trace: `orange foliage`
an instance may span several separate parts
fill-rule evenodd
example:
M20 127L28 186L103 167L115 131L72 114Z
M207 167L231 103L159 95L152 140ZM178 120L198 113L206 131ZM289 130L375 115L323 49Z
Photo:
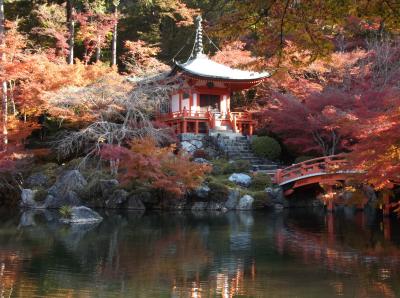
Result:
M183 195L186 191L196 188L202 183L205 173L210 171L209 166L189 161L189 157L181 153L175 153L175 147L171 146L162 148L158 147L153 139L148 138L146 139L132 141L130 151L127 148L110 145L105 145L102 150L101 154L104 159L111 160L120 160L120 176L123 181L128 182L136 181L154 189L162 190L179 196Z

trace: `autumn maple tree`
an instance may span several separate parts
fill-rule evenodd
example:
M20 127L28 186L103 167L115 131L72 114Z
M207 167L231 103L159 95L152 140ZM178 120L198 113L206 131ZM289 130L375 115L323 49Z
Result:
M175 146L163 147L158 147L154 139L148 138L138 140L134 140L131 144L130 149L121 146L109 145L104 145L101 151L102 158L109 160L118 160L120 165L120 177L125 183L134 181L139 182L148 187L181 196L188 190L194 189L200 185L204 178L204 176L210 169L208 165L191 162L188 155L181 153L177 153Z

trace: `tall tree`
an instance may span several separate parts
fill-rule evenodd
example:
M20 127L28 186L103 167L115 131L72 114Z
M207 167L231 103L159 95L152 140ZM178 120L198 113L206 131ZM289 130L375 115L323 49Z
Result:
M112 35L111 54L111 66L116 66L117 62L117 44L118 24L118 7L120 3L120 0L113 0L114 12L114 17L115 21Z
M67 12L67 18L69 35L68 40L69 49L68 58L67 60L69 65L74 63L74 45L75 25L75 18L74 14L75 14L74 4L74 0L67 0L66 10Z
M3 78L2 83L1 81L2 87L2 125L3 141L4 149L3 147L4 151L8 143L8 130L7 126L8 120L8 106L7 87L7 83L6 79ZM4 0L0 0L0 39L1 55L1 59L4 64L6 58L5 53L5 25L4 4Z

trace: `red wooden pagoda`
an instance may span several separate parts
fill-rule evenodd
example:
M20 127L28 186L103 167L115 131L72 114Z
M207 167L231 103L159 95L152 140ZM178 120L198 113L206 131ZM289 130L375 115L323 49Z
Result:
M232 112L230 106L230 97L233 92L248 89L260 83L270 76L268 72L260 73L233 69L229 67L215 62L209 59L203 52L202 31L201 17L199 15L196 20L197 25L194 49L193 53L186 63L181 64L176 62L174 67L170 75L179 76L183 82L182 87L176 92L170 96L169 104L159 114L157 119L175 128L176 133L207 133L213 130L226 130L244 134L245 135L252 135L254 123L250 112Z

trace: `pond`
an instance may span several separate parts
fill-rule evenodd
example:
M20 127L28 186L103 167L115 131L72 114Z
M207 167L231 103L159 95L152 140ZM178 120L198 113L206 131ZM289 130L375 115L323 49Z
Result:
M127 213L103 212L104 221L95 225L66 226L51 220L53 213L23 214L0 210L0 297L319 297L400 297L400 251L399 224L397 219L383 219L375 215L346 210L330 215L321 210L294 209L281 211L260 212L196 213Z

